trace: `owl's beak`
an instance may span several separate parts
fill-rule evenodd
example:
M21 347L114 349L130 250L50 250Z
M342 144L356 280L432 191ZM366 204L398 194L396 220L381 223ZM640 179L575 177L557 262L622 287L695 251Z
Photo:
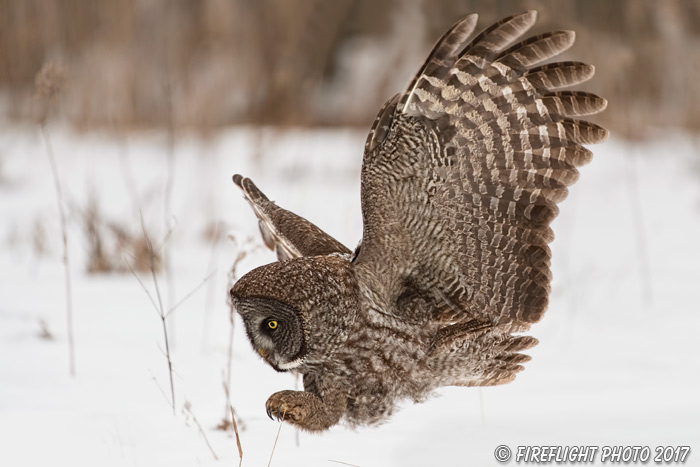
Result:
M267 351L262 348L258 348L257 351L261 357L265 360L265 362L269 365L276 371L280 372L282 371L276 363L272 361L268 358L269 354Z

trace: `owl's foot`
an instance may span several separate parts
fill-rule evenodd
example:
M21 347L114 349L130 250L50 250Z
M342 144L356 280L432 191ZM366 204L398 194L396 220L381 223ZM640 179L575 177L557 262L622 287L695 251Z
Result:
M324 431L337 423L344 412L344 407L339 407L333 404L326 403L318 396L310 392L285 390L274 394L266 401L266 410L269 418L288 422L302 429L309 431Z
M299 404L297 395L298 391L292 391L288 390L275 393L266 401L266 409L268 417L272 420L282 421L297 422L306 418L306 410L303 404Z

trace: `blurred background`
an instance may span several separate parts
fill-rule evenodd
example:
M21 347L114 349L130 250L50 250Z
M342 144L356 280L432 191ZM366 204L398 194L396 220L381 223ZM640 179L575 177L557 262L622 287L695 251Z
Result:
M558 28L576 30L577 41L570 55L597 66L597 74L590 87L612 103L599 120L620 138L643 138L672 128L698 131L700 123L700 0L517 0L496 2L489 0L335 0L147 0L0 0L0 109L13 121L33 119L32 99L37 72L49 61L63 68L66 79L56 116L82 130L98 127L136 128L170 126L206 132L234 124L315 126L344 125L367 127L383 101L403 88L437 37L461 15L480 12L480 28L506 15L528 8L540 11L535 33Z

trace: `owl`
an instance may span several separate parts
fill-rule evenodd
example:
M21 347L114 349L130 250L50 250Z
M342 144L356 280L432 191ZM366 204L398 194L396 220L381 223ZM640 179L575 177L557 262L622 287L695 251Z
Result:
M538 341L522 333L543 316L548 304L552 232L550 226L580 167L591 159L592 153L581 145L600 142L608 136L606 129L578 118L604 110L607 100L590 93L564 89L592 78L594 67L577 61L544 62L568 49L575 41L572 31L556 31L518 41L536 20L536 12L530 11L504 18L472 38L478 15L465 16L443 35L404 92L389 99L379 111L366 141L361 174L362 240L353 252L313 224L273 203L248 179L236 174L233 178L259 219L264 243L278 254L279 261L252 270L235 283L229 294L255 351L276 371L303 374L303 391L284 390L271 395L266 403L267 415L312 432L324 431L342 421L351 427L376 424L386 420L403 400L421 402L441 386L490 386L511 382L529 358L523 352Z

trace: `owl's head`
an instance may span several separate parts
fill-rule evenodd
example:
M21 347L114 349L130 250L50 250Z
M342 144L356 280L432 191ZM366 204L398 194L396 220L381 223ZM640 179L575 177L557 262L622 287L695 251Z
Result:
M296 368L301 364L307 353L304 325L299 311L279 300L271 298L250 296L250 297L234 299L236 310L243 319L248 337L256 351L274 368L278 371L284 371Z
M346 339L354 320L357 308L357 286L351 264L347 259L336 256L319 256L298 258L269 264L252 270L240 279L231 290L231 299L237 313L242 317L248 337L255 351L277 371L302 370L304 365L309 366L327 361L335 348Z

